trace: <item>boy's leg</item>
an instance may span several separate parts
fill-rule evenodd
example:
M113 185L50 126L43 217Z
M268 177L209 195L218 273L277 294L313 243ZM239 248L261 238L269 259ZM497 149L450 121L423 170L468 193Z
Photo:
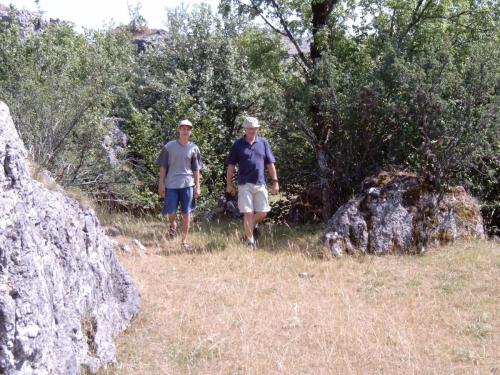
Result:
M182 224L181 228L182 234L182 244L187 244L187 239L190 225L191 211L195 208L194 193L194 187L186 187L188 188L179 189L179 193L182 215Z
M163 212L167 217L169 225L169 229L168 233L169 237L173 238L176 234L177 227L176 218L177 209L179 202L179 194L178 189L167 189L165 196L165 199Z
M182 239L181 243L187 243L187 239L190 225L190 213L183 213L182 216L182 224L181 228L182 234L181 232Z
M168 217L169 227L171 230L176 231L177 227L176 218L176 214L168 214L167 219Z

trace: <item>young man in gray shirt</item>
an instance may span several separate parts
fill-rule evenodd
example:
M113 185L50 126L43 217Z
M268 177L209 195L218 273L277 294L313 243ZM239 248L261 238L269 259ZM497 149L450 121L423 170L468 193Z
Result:
M201 195L200 184L201 154L199 148L193 143L189 141L192 131L192 123L188 120L181 120L178 126L179 135L178 139L167 143L163 148L156 162L160 167L160 173L158 185L158 192L160 196L164 198L164 202L162 214L167 216L169 224L169 237L174 237L177 231L176 214L180 203L182 215L181 240L181 244L184 249L190 249L187 240L189 228L191 211L195 208L195 199Z

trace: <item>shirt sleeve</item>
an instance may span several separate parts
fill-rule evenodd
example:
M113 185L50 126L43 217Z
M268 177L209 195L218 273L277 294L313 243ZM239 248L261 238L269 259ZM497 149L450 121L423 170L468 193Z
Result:
M275 158L272 152L269 144L267 140L263 143L265 143L265 147L264 164L267 165L272 164L276 162Z
M193 153L191 157L191 170L193 171L197 171L203 168L203 163L201 157L201 153L198 147L196 147L193 149Z
M227 157L226 162L226 166L230 164L234 165L238 164L238 155L237 150L236 143L234 143L231 148Z
M156 163L159 167L160 166L164 167L168 169L168 155L169 157L168 151L166 146L164 146L161 152L156 161Z

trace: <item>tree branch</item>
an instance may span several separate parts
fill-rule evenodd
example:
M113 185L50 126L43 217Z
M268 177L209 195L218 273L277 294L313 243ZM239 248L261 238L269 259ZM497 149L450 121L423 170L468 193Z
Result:
M304 54L295 38L292 34L288 25L287 21L285 20L282 12L275 0L271 0L272 5L275 10L275 14L277 15L284 30L288 38L292 43L296 49L299 56L304 65L308 68L310 68L310 63Z
M294 46L298 54L300 61L304 65L303 70L306 71L310 67L310 63L307 58L304 54L299 45L297 41L291 32L287 22L284 17L283 13L281 9L275 0L270 0L275 14L278 18L283 30L280 30L273 25L263 14L262 10L259 6L254 0L250 0L252 7L256 12L271 29L275 32L282 36L287 37Z

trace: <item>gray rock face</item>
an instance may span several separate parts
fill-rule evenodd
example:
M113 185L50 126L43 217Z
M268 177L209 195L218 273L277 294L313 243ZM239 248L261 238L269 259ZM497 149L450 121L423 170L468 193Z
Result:
M32 12L25 10L11 9L1 4L0 5L0 32L4 27L8 27L13 24L18 26L20 30L21 36L24 39L34 32L40 32L49 26L49 24L61 24L61 20L55 19L45 20L39 12Z
M239 218L243 216L239 211L237 199L237 196L232 197L227 194L218 198L217 206L213 208L204 214L203 220L211 222L224 219L230 219Z
M110 125L110 129L108 133L104 138L101 144L105 152L109 162L113 166L118 166L123 158L126 152L127 148L128 137L121 129L125 120L118 118L104 118L103 122Z
M327 223L325 233L325 242L334 255L341 255L345 252L350 253L356 252L380 254L412 252L416 253L424 251L427 247L447 243L459 238L470 237L484 237L483 221L478 203L466 193L462 186L449 189L441 196L413 175L401 173L390 174L383 173L378 176L366 181L363 191L340 208Z
M133 32L133 38L132 42L136 47L136 52L139 54L144 53L149 48L155 48L161 44L163 40L167 37L167 33L165 30L157 29L147 29Z
M78 202L65 196L62 192L49 190L31 178L25 149L17 134L6 105L0 101L0 373L8 375L79 374L85 368L93 372L104 365L115 361L115 347L113 338L127 327L138 311L140 303L139 294L131 279L116 259L112 242L104 235L93 210L81 208Z

